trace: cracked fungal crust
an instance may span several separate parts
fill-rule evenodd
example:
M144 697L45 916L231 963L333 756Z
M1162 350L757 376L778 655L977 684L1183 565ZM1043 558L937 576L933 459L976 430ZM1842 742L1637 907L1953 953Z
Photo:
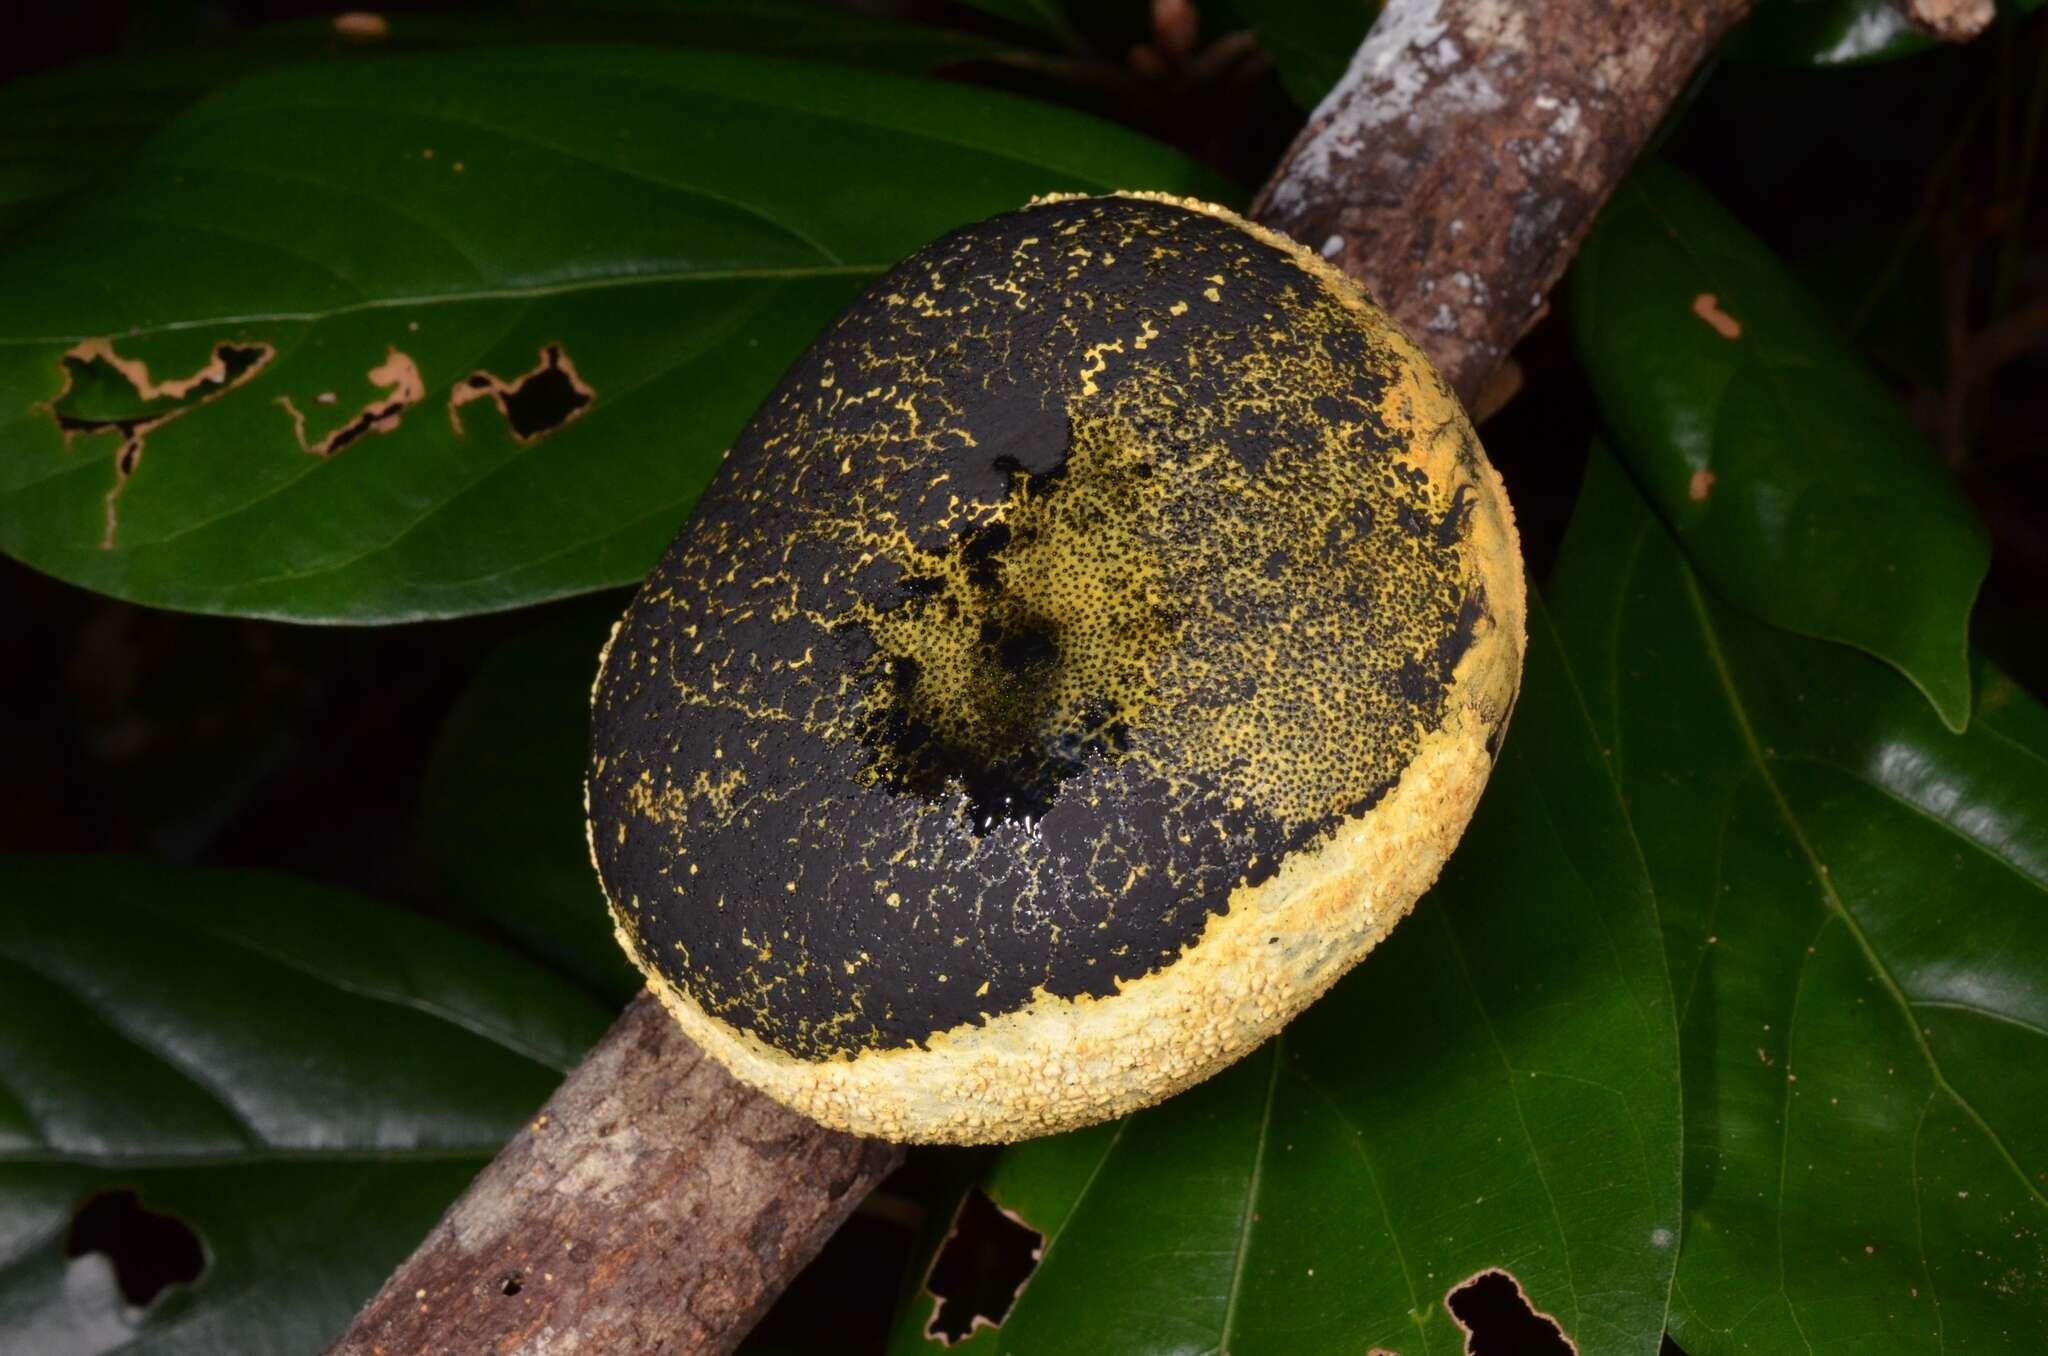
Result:
M831 1125L903 1139L984 1141L1043 1133L1133 1110L1213 1072L1268 1036L1375 944L1434 877L1469 817L1512 704L1523 646L1523 586L1509 507L1461 409L1413 347L1350 282L1294 244L1212 206L1146 195L1050 199L945 237L898 266L844 313L772 394L613 635L596 686L588 792L593 854L624 944L690 1034L741 1077Z

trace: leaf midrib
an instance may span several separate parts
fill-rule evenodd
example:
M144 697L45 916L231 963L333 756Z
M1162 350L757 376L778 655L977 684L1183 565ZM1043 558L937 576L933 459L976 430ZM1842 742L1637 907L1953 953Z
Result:
M563 1062L516 1031L493 1024L489 1017L468 1012L425 993L404 991L395 985L387 989L321 969L304 959L245 936L152 910L158 921L175 926L182 924L190 932L237 948L291 972L306 976L340 993L427 1016L486 1041L543 1067L566 1075L573 1067L573 1062Z
M196 1091L250 1145L262 1145L265 1137L259 1128L207 1070L167 1048L163 1042L116 1015L99 996L67 977L61 978L16 952L0 952L0 961L15 966L77 1005L78 1009L100 1024L105 1031ZM39 1119L31 1112L29 1119L35 1124ZM17 1094L15 1099L26 1104Z
M919 109L920 117L876 117L872 98L821 102L799 98L784 100L752 96L709 80L672 78L684 74L682 63L660 76L645 70L600 69L568 59L578 55L604 55L621 50L614 44L571 44L555 49L552 62L536 67L555 75L579 74L602 80L608 85L632 82L672 95L717 102L825 123L843 123L1095 183L1106 189L1109 185L1093 167L1082 169L1018 153L1015 142L944 134L944 124L931 121L929 115L950 112L938 101L950 101L951 105L1035 120L1037 131L1063 122L1072 130L1090 129L1128 140L1130 132L1096 116L997 91L978 90L924 77L851 71L833 63L786 57L745 57L719 52L710 65L816 73L821 81L916 88L933 98L933 106ZM228 109L232 114L325 108L360 114L363 105L300 98ZM402 111L409 116L436 116L413 104ZM221 108L203 103L194 107L215 116ZM698 64L714 53L694 52Z
M1921 1139L1929 1113L1940 1095L1939 1089L1931 1089L1916 1122L1910 1144L1909 1174L1914 1186L1913 1194L1915 1241L1921 1265L1923 1283L1928 1289L1936 1323L1937 1353L1946 1353L1945 1334L1939 1291L1935 1283L1935 1275L1927 1251L1923 1218L1919 1155Z
M2048 897L2048 882L2033 874L2026 866L1897 790L1862 767L1831 757L1813 753L1795 752L1779 756L1782 763L1803 763L1841 774L1928 823L2014 875L2024 884ZM2024 746L2014 745L2022 751L2031 754ZM1973 725L1971 736L1980 732Z
M1425 1356L1434 1356L1434 1345L1430 1337L1431 1327L1424 1319L1422 1296L1415 1283L1407 1251L1395 1226L1378 1174L1366 1145L1363 1126L1355 1121L1318 1080L1304 1077L1300 1081L1319 1096L1341 1125L1353 1132L1350 1142L1364 1169L1390 1243L1394 1251L1410 1301L1409 1317L1416 1322Z
M1765 787L1818 887L1823 906L1842 921L1874 977L1890 997L1934 1083L1965 1114L1999 1156L2027 1196L2048 1209L2048 1198L2029 1178L2006 1145L1977 1109L1951 1084L1914 1016L1912 1003L1835 888L1830 874L1818 857L1799 818L1770 769L1705 606L1705 601L1692 570L1681 563L1678 571L1705 650L1757 776Z
M757 206L698 185L654 175L512 129L435 110L407 107L404 114L468 127L674 191L704 198L755 218L825 256L829 262L814 266L726 270L715 273L640 273L608 279L584 279L550 288L479 289L469 293L373 299L318 311L257 314L171 322L122 332L122 337L137 337L213 325L318 321L333 316L378 308L455 301L551 295L640 281L654 283L709 277L792 277L879 274L895 261L872 264L838 260L831 248ZM605 78L646 84L680 95L746 107L758 107L817 121L880 129L1046 174L1090 183L1100 192L1115 187L1093 167L1079 167L1021 155L1013 146L942 134L928 126L910 126L903 120L874 119L851 107L820 108L748 97L730 89L705 88L695 83L658 80L642 72L608 72ZM0 346L79 342L95 335L79 334L70 336L0 337ZM359 111L355 105L296 99L286 106L296 110L321 109ZM260 104L248 108L230 107L229 115L262 116L277 110ZM898 83L944 85L900 77Z
M778 218L764 208L693 183L657 175L624 163L616 163L570 146L473 118L460 117L443 110L432 110L414 107L405 109L402 116L485 133L524 148L543 151L581 165L683 195L718 204L764 224L818 254L828 266L844 263L829 247L808 232ZM292 105L296 108L335 112L361 112L356 105L310 102ZM231 110L232 115L261 118L268 110L260 108ZM265 168L262 173L290 183L293 178ZM460 248L448 242L460 254ZM380 204L391 200L379 198Z
M836 265L758 267L715 269L665 269L583 277L566 282L375 298L319 310L247 313L169 322L123 331L114 338L128 340L213 327L242 327L264 324L312 324L367 311L508 301L525 301L626 287L738 281L775 281L880 275L891 263L850 262ZM76 344L102 335L80 333L56 336L0 336L0 347L26 347Z
M1237 1250L1216 1349L1220 1356L1231 1356L1230 1344L1244 1287L1244 1276L1254 1226L1258 1220L1258 1203L1262 1185L1271 1122L1283 1056L1285 1035L1284 1031L1271 1040L1271 1066L1240 1224Z
M1531 1165L1548 1206L1557 1235L1562 1265L1573 1306L1572 1322L1569 1331L1579 1331L1582 1317L1576 1276L1571 1261L1570 1245L1556 1193L1543 1162L1540 1148L1529 1124L1515 1075L1518 1071L1501 1040L1493 1015L1479 999L1482 992L1473 975L1462 943L1445 909L1434 910L1444 931L1461 977L1475 999L1475 1006L1503 1072L1503 1082L1514 1110Z

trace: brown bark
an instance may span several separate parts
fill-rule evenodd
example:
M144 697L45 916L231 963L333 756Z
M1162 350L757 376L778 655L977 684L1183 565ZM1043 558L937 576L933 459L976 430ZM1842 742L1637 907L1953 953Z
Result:
M736 1083L698 1050L650 996L641 995L528 1125L461 1197L332 1349L335 1356L482 1356L491 1354L724 1352L731 1349L871 1188L901 1160L901 1148L826 1130Z
M1895 0L1899 9L1911 24L1934 39L1950 43L1967 41L1985 31L1996 16L1995 0Z
M652 1001L643 996L447 1215L332 1349L336 1356L718 1352L728 1350L900 1155L899 1149L826 1131L736 1084L694 1047ZM1749 0L1391 0L1344 80L1316 113L1257 207L1261 219L1319 249L1370 286L1429 351L1468 402L1536 315L1595 212L1715 40Z
M1316 110L1253 208L1256 218L1300 240L1364 282L1432 358L1468 405L1511 346L1535 321L1598 209L1718 38L1750 7L1746 0L1390 0L1340 83Z

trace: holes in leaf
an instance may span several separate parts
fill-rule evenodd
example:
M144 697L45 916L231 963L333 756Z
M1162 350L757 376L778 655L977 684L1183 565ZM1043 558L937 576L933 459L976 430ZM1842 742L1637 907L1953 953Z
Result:
M1577 1352L1554 1319L1535 1310L1513 1276L1496 1268L1477 1274L1448 1293L1445 1304L1466 1335L1466 1356L1577 1356Z
M515 438L523 443L532 442L579 416L594 401L595 393L581 378L559 344L543 347L537 367L509 382L486 371L475 372L452 390L449 406L450 417L458 435L463 431L459 410L473 401L488 399L498 406Z
M147 362L119 354L110 339L96 338L76 343L62 358L63 383L54 397L34 408L48 412L56 421L68 446L72 438L110 432L120 436L112 485L103 496L104 514L103 549L113 549L118 525L117 501L144 456L146 439L153 430L222 395L254 377L275 355L272 346L260 343L216 343L208 361L187 377L154 380Z
M109 339L91 339L76 344L63 355L64 385L46 406L67 432L86 433L117 429L130 434L136 424L159 423L224 392L251 376L274 355L269 344L217 343L207 361L187 377L154 380L147 362L121 355Z
M1045 1237L996 1204L978 1188L967 1195L955 1217L953 1228L934 1260L926 1284L936 1302L924 1336L950 1346L984 1326L999 1327L1040 1262Z
M384 393L382 397L365 405L358 414L316 440L309 438L306 418L289 396L278 396L275 401L290 416L299 446L307 454L329 459L366 436L390 432L397 428L406 410L425 396L425 384L415 360L395 347L388 347L384 362L368 370L367 381ZM328 403L334 398L330 392L318 398L321 403Z
M514 1271L508 1273L501 1278L499 1289L501 1294L508 1297L518 1295L523 1289L521 1272Z
M205 1268L205 1255L197 1234L182 1220L147 1209L133 1189L106 1190L88 1199L75 1214L65 1244L65 1254L72 1259L99 1252L110 1260L121 1295L132 1306L143 1307L172 1285L187 1285L197 1280Z

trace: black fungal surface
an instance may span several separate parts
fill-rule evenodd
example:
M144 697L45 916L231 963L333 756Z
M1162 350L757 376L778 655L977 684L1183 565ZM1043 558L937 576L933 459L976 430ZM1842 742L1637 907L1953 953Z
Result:
M1488 614L1464 553L1470 502L1420 466L1424 446L1470 473L1478 457L1455 406L1362 314L1284 251L1221 219L1172 203L1111 197L1039 205L949 235L894 269L845 312L768 400L622 623L595 703L590 791L599 870L644 959L717 1017L792 1055L814 1059L904 1045L1053 996L1098 996L1174 962L1238 886L1268 880L1285 857L1378 801L1443 717L1454 667Z

